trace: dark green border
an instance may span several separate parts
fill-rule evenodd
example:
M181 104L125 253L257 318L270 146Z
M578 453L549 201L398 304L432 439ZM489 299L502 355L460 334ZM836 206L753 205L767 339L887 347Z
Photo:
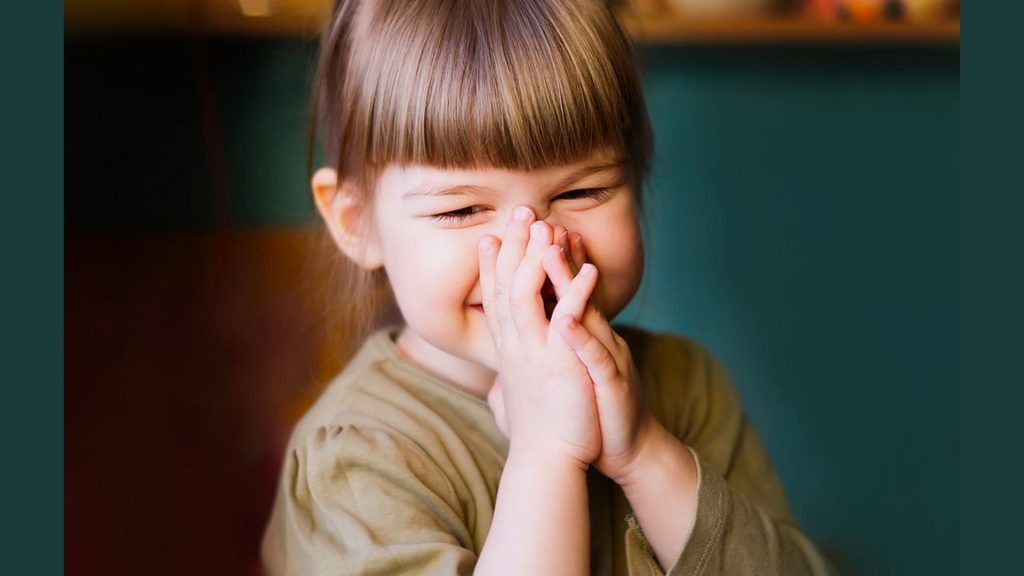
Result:
M0 298L4 313L0 335L5 363L0 435L3 439L3 471L0 490L6 502L0 532L5 557L3 572L9 574L60 574L63 570L63 99L63 5L52 1L5 4L3 18L7 24L0 45L3 80L0 101L0 124L3 128L0 152L4 169L1 241L4 273Z
M1024 7L1015 2L992 4L964 2L967 13L966 49L961 51L962 82L969 96L961 107L961 375L961 435L960 458L961 574L1005 574L1019 572L1021 520L1024 509L1020 496L1020 461L1024 398L1020 362L1024 341L1020 327L1024 321L1021 302L1024 291L1024 233L1024 90L1019 37L1024 20Z

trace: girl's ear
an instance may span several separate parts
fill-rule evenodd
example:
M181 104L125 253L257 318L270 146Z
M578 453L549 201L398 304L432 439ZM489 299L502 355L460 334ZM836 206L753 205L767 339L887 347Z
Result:
M354 189L351 182L344 182L339 184L336 171L330 168L321 168L314 174L311 183L315 204L334 240L344 254L364 269L375 270L383 266L383 259L375 227L364 212L366 206Z

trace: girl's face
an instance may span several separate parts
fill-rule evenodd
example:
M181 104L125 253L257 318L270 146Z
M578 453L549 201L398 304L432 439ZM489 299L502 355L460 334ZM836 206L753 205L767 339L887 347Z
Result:
M373 209L373 236L407 327L398 338L399 347L422 366L480 395L486 394L498 363L483 311L478 265L478 242L486 233L502 238L513 209L528 205L539 219L581 234L588 260L596 265L601 275L595 299L609 319L622 310L636 292L643 272L643 253L635 194L623 165L609 154L597 154L576 163L530 171L495 169L458 170L416 166L386 168L378 178Z

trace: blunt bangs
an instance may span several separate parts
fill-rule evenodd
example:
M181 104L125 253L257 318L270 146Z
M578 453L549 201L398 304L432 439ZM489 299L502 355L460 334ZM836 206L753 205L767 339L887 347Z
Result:
M609 8L602 2L543 1L509 2L460 1L416 2L388 0L357 5L355 1L342 4L325 39L317 81L316 119L323 146L343 177L370 183L374 173L388 164L425 164L444 168L491 167L527 170L572 162L605 147L618 153L639 186L649 167L650 130L630 46Z

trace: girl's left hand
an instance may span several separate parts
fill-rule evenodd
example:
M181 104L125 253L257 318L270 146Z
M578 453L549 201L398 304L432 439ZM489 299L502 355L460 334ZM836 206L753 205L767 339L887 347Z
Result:
M592 299L580 323L570 316L553 320L553 325L587 369L593 383L602 440L601 452L594 464L601 473L621 485L628 480L634 471L634 465L660 425L650 412L643 398L640 380L627 344L613 329ZM569 234L563 227L555 226L555 241L571 259L555 258L545 260L544 267L560 299L586 258L579 233ZM508 437L508 426L500 376L488 394L488 401L500 430Z
M640 379L627 343L612 328L592 298L580 322L569 316L564 316L553 322L554 327L575 352L588 371L593 382L602 438L601 452L594 464L601 473L620 484L627 481L633 471L634 464L659 425L644 402ZM585 259L582 246L582 239L578 234L564 235L556 228L556 239L564 238L568 249L562 252L571 255L572 260L552 259L545 261L545 269L559 297L568 287L574 276L574 272Z
M547 319L542 293L546 275L543 262L561 254L561 248L553 245L553 230L547 222L536 220L532 210L521 206L515 212L502 239L487 235L480 240L480 284L488 327L494 342L503 398L495 414L510 442L510 453L568 461L586 470L600 453L601 444L596 401L588 370ZM566 316L582 317L597 281L596 269L586 265L565 289L551 313L553 320Z

